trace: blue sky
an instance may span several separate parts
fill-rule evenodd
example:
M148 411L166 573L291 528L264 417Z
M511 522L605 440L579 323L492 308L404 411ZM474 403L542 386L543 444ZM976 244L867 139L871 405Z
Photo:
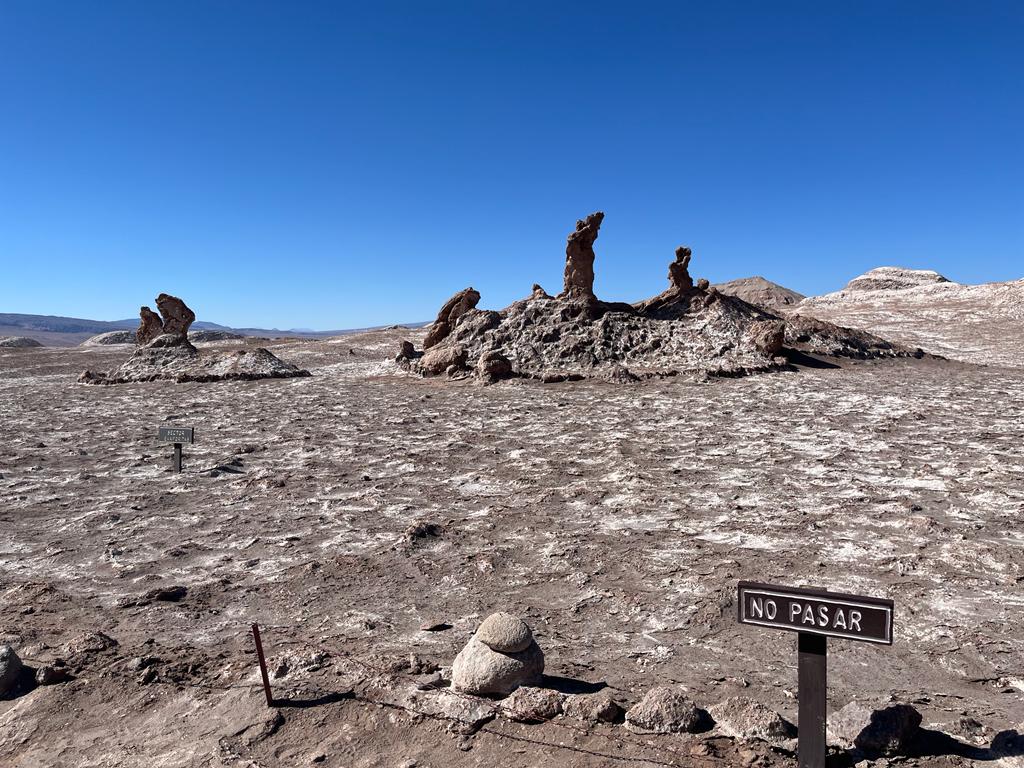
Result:
M662 291L675 245L694 248L693 274L719 281L758 273L807 294L834 290L869 267L892 264L937 269L953 279L976 282L1024 277L1024 4L1017 2L584 2L155 2L0 0L0 310L116 319L133 316L161 290L183 296L201 318L238 326L339 328L428 319L454 291L471 284L483 293L481 307L502 308L539 282L552 293L560 289L565 237L577 218L597 209L607 212L597 249L597 294L607 299L634 300Z

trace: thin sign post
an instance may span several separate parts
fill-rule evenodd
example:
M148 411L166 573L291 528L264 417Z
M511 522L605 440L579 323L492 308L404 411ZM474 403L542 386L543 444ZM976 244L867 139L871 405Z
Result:
M826 740L827 642L828 637L887 645L892 645L894 604L891 600L832 592L821 589L797 588L743 581L738 584L737 616L739 623L798 632L798 692L799 730L798 760L799 768L825 768Z
M172 460L172 467L174 471L180 473L182 470L182 444L187 443L191 444L194 443L194 427L159 427L158 434L158 439L162 442L170 442L174 444L174 450Z

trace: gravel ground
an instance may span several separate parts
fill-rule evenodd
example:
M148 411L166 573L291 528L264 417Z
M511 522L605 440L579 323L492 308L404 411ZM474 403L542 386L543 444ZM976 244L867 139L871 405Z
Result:
M564 765L796 764L790 755L710 737L638 737L618 725L573 727L565 719L536 727L496 720L474 735L416 712L408 693L412 672L449 664L482 617L497 609L520 614L530 623L547 657L552 686L606 689L627 706L654 685L678 681L705 707L742 693L796 719L795 635L737 625L734 598L737 579L772 581L889 597L896 601L896 643L890 648L835 641L830 650L829 709L859 698L893 695L916 704L929 727L953 733L963 715L980 720L979 746L1024 721L1024 528L1024 370L905 360L702 382L670 380L634 384L510 382L491 386L407 377L388 361L403 333L419 343L421 332L386 331L323 341L274 342L273 353L314 373L309 379L177 385L163 382L94 388L73 383L83 368L113 368L126 351L105 348L0 350L0 636L35 667L60 656L76 667L76 680L0 702L0 764L5 766ZM248 630L254 620L262 625L278 691L297 705L274 712L262 707ZM181 475L170 473L170 448L154 441L158 425L195 425L197 438ZM153 589L174 586L188 589L177 603L144 598ZM408 537L405 530L418 521L439 524L439 536ZM921 765L963 764L963 757L915 757ZM118 644L96 642L84 633L103 633Z

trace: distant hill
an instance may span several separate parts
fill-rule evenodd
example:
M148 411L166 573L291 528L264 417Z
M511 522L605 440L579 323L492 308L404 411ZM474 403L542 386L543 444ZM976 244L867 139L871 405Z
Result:
M806 299L790 311L847 326L863 329L893 340L920 347L926 351L966 362L996 365L1024 366L1024 350L1019 342L1024 336L1024 280L967 285L956 283L931 270L916 270L897 267L879 267L853 279L840 291Z
M805 297L801 294L770 281L760 276L755 276L731 281L714 285L720 292L742 299L751 304L775 311L785 310L800 302Z
M21 336L35 339L47 346L75 346L96 335L122 330L133 330L139 326L139 319L105 321L59 316L6 313L0 313L0 336ZM234 328L208 321L195 321L191 327L196 330L219 331L244 335L274 338L287 337L310 338L325 338L381 328L388 326L323 331L266 329L260 328ZM427 322L403 323L410 328L425 326Z

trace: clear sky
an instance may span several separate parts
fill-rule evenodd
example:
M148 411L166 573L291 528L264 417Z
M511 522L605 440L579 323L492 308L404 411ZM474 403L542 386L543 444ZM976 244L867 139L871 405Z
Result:
M807 294L827 292L875 265L933 268L964 283L1024 277L1024 2L1005 2L558 2L339 2L0 0L0 312L49 313L101 319L131 318L161 290L184 297L202 319L238 326L331 329L430 319L447 296L470 284L482 292L481 307L502 308L539 282L552 293L560 289L566 236L578 218L597 209L607 212L597 249L597 295L632 301L662 291L675 245L693 247L692 273L717 281L758 274Z

